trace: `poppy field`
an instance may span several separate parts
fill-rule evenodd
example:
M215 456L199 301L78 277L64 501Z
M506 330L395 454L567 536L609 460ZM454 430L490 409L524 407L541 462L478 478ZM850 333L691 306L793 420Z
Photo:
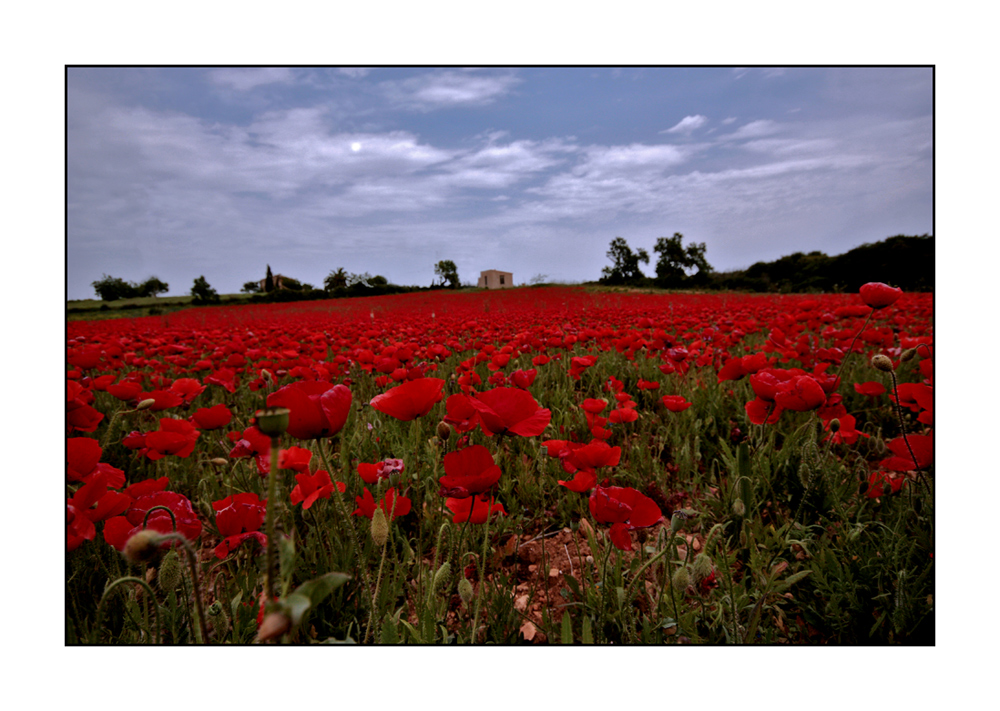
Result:
M328 301L193 308L157 317L67 322L65 632L67 645L210 644L934 644L933 296L872 283L851 294L785 295L628 293L572 287L422 293Z

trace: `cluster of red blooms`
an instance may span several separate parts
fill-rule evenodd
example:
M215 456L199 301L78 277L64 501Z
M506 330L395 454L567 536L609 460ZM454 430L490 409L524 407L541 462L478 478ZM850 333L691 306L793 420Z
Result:
M230 458L252 458L262 477L271 470L270 439L254 425L227 432L234 415L224 403L196 407L235 392L241 385L268 390L266 405L290 410L288 436L305 442L334 436L345 426L352 410L351 376L371 377L382 391L367 404L378 413L404 422L427 416L444 400L443 420L462 436L479 429L487 438L543 436L552 417L530 391L539 377L569 377L579 392L590 441L545 440L544 447L570 477L558 484L588 497L589 510L619 548L630 550L632 530L657 524L663 516L656 504L634 489L598 483L598 469L619 466L622 447L608 445L617 428L628 428L656 402L659 417L680 417L693 404L669 391L672 378L698 378L710 367L718 384L747 379L755 397L744 405L750 423L774 425L785 412L817 412L835 445L853 446L865 433L857 430L859 415L848 413L835 371L852 354L882 353L898 364L904 350L916 353L923 382L900 384L896 395L876 381L855 384L853 397L898 399L928 430L886 443L892 455L880 461L867 495L900 490L907 472L931 465L933 412L931 297L867 283L855 297L835 295L736 300L703 294L681 297L616 296L614 305L579 290L550 290L544 298L512 291L504 309L487 317L479 297L450 301L446 310L430 294L380 298L377 303L358 298L337 313L276 304L252 312L220 308L210 315L172 315L169 327L158 319L70 323L67 353L67 546L71 550L95 538L100 523L105 541L120 549L155 506L168 507L183 535L196 540L202 528L189 499L168 489L167 477L127 484L125 472L105 463L95 433L108 425L109 403L160 413L156 427L124 433L120 442L144 459L187 458L207 444L206 432L216 430L231 444ZM456 523L481 523L505 510L494 498L501 472L488 448L463 441L444 457L440 492ZM404 461L391 458L357 465L364 486L353 514L371 517L378 508L394 518L412 511L403 485ZM224 558L249 539L264 543L260 528L268 502L238 493L212 504L221 541L215 553ZM279 467L296 472L289 502L307 509L349 486L310 466L312 451L295 445L281 451ZM632 362L650 358L665 380L597 375L601 354L613 350ZM167 533L176 525L167 511L155 508L144 525ZM451 381L430 376L453 353L464 354ZM737 355L746 336L761 333L768 339L757 352ZM391 487L377 501L371 491L385 478ZM531 369L511 367L523 354L531 357Z

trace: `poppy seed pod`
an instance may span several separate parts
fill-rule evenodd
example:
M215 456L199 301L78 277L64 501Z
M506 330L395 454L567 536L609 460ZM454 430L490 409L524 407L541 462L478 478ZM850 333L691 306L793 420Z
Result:
M255 413L258 429L267 436L274 438L278 437L285 432L288 427L289 421L290 409L278 407L276 408L270 407L264 410L260 410Z
M437 426L437 434L438 438L442 441L447 441L451 434L452 429L446 422L442 421Z
M839 418L834 418L830 420L829 427L830 431L833 433L839 432L841 424Z
M871 358L871 365L875 368L883 372L892 372L894 369L892 362L888 357L882 354L877 354Z
M122 552L126 558L130 563L137 564L147 563L154 559L158 551L158 545L161 534L153 530L143 529L128 539Z

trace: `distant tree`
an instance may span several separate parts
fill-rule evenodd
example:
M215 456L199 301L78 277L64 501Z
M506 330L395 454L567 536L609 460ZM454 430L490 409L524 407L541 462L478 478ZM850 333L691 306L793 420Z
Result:
M384 276L376 275L368 280L369 286L374 287L383 287L388 285L388 280Z
M104 301L114 301L119 299L132 298L139 296L139 289L137 285L105 274L101 280L92 282L92 285L99 297Z
M282 288L290 289L296 291L300 291L303 289L303 285L297 280L289 277L283 277L281 283Z
M447 284L448 287L454 289L459 287L460 283L457 267L453 261L449 260L442 260L437 263L434 269L435 275L441 278L441 285Z
M330 272L324 280L324 289L329 292L335 291L337 289L342 289L347 287L347 272L342 268L338 268L335 270Z
M249 281L244 284L241 290L242 292L251 294L255 293L259 293L261 290L259 282L253 281Z
M649 263L649 256L645 249L640 248L637 252L633 253L624 238L616 237L611 242L606 256L613 261L612 267L603 267L601 282L612 285L634 283L645 278L639 267L639 262Z
M367 272L360 274L350 273L347 275L346 282L348 287L352 287L356 285L361 285L365 287L371 286L370 282L373 278L371 274Z
M166 293L169 289L169 285L154 276L152 276L138 286L139 296L146 297L154 297L161 293Z
M546 283L548 279L548 275L539 273L533 276L529 281L529 285L540 285Z
M274 281L270 266L268 264L266 274L264 290L267 294L274 290Z
M210 286L204 276L200 276L195 279L190 293L194 298L192 303L199 305L219 302L220 298L215 289Z
M705 243L691 243L685 248L683 244L683 234L675 233L671 238L659 237L653 250L659 255L656 265L657 285L663 287L675 287L690 283L704 283L713 269L705 257L706 249ZM689 270L696 270L693 275L689 275Z

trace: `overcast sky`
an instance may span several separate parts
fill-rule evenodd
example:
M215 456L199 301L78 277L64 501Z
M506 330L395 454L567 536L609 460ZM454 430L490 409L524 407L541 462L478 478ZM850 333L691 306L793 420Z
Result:
M91 283L106 274L137 282L154 274L170 284L170 295L186 294L199 274L221 293L237 293L245 281L263 279L265 268L319 286L333 268L382 275L398 285L430 285L438 260L453 259L463 282L475 283L481 269L512 271L519 285L540 274L552 281L576 282L599 279L610 240L618 235L653 258L643 271L655 274L655 240L676 233L707 246L707 259L718 271L743 267L798 251L834 254L893 235L932 233L933 73L929 68L69 68L67 75L67 298L95 298Z

